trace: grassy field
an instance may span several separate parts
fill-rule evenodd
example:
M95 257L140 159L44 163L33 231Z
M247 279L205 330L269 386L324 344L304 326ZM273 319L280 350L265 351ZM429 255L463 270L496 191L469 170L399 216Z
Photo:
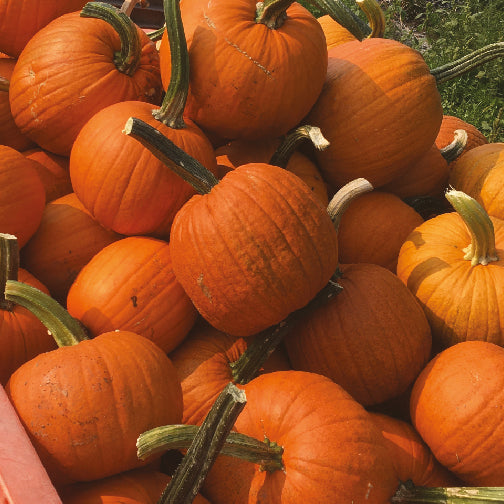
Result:
M399 40L421 51L431 69L454 60L488 44L504 41L504 0L380 0L387 21L385 37ZM504 83L503 60L497 59L465 75L439 85L445 113L457 116L478 127L490 141L504 142ZM340 0L348 6L354 8L352 0Z

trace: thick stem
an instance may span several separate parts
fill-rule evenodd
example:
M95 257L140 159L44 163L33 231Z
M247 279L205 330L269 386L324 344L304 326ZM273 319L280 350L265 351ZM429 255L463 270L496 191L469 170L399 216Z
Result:
M439 84L464 74L492 60L504 56L504 42L497 42L483 47L463 57L452 62L431 70L431 73L436 79L437 84Z
M75 345L88 338L84 329L78 320L74 318L54 299L38 289L24 283L12 280L7 280L5 290L5 295L6 299L26 308L40 320L52 335L59 347Z
M496 503L504 503L504 487L464 487L442 488L435 488L417 487L410 483L401 483L395 495L392 497L390 502L394 504L419 504L423 503L440 504L457 504Z
M338 190L329 203L327 210L336 229L338 230L341 218L344 212L348 206L354 199L360 195L373 190L373 187L370 182L363 178L359 178L351 181Z
M18 280L19 260L19 250L17 237L13 235L5 233L0 233L0 309L10 311L14 308L14 304L12 301L5 299L5 292L6 282L9 280Z
M291 313L280 323L261 332L256 335L244 353L234 362L230 363L231 370L234 382L240 384L246 384L255 377L266 361L282 340L292 329L299 321L306 317L308 312L323 304L340 292L342 288L337 282L337 275L328 282L328 284L306 306Z
M121 6L120 11L124 13L128 16L130 17L133 10L136 5L136 4L141 3L141 0L124 0L124 1Z
M371 32L368 36L368 38L383 38L384 36L386 25L385 15L383 10L380 5L376 0L356 0L356 2L359 7L366 16L369 24L371 28Z
M459 129L454 131L454 138L451 143L440 150L441 154L445 160L449 163L453 161L459 157L465 148L467 144L468 136L466 130Z
M491 262L499 260L496 251L495 240L495 236L493 224L484 208L474 199L461 191L450 189L445 195L450 203L466 224L469 233L471 237L471 243L464 250L465 254L464 259L470 261L472 266L480 265L486 265Z
M88 2L83 8L79 14L83 17L91 17L100 19L110 24L118 33L121 43L121 48L119 52L115 54L114 62L118 70L127 75L132 76L136 71L140 63L141 51L141 45L136 25L131 20L128 15L111 5L103 2Z
M123 133L136 139L166 165L192 186L198 193L202 194L209 193L212 188L219 182L217 178L199 162L186 153L156 129L139 119L131 117L126 123Z
M269 164L281 167L286 168L290 158L300 143L309 139L317 150L324 150L329 146L329 142L327 140L322 134L320 128L308 125L302 125L286 135L282 142L271 158Z
M286 11L293 2L295 0L265 0L261 2L256 3L256 22L264 24L269 28L274 30L280 28L286 19L287 17Z
M5 92L9 92L10 82L7 78L2 77L0 77L0 91Z
M283 469L282 458L283 448L275 443L263 441L235 432L230 432L227 437L219 453L257 464L264 468L275 469ZM141 434L137 441L137 456L142 460L156 454L175 449L180 450L187 449L191 444L198 430L198 426L192 425L168 425L155 428Z
M195 436L190 445L187 452L157 504L178 503L176 504L191 504L199 490L209 470L213 464L232 428L238 416L246 404L245 393L230 382L218 397L202 424L197 430Z
M160 109L153 111L154 118L175 129L181 129L185 127L183 116L189 88L189 58L185 34L180 11L179 0L164 0L164 9L165 23L171 54L171 70L170 81L162 103Z

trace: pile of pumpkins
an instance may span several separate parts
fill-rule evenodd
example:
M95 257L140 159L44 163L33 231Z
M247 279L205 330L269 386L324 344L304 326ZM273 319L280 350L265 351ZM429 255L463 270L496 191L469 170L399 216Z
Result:
M133 1L119 9L105 2L0 0L0 291L0 379L64 504L187 502L222 504L370 503L415 502L414 495L433 495L431 502L503 494L504 480L504 181L504 143L491 143L471 124L443 113L438 84L502 53L501 44L437 69L429 69L420 53L383 35L383 14L376 1L358 0L369 24L342 10L347 27L327 15L318 19L296 2L237 0L165 0L166 28L153 36L130 20ZM190 441L168 444L163 427L201 426L230 382L240 391L241 411L228 423L213 459L204 466L205 452L195 457L199 476L189 492L173 488ZM139 457L137 441L147 432L159 433L154 448Z

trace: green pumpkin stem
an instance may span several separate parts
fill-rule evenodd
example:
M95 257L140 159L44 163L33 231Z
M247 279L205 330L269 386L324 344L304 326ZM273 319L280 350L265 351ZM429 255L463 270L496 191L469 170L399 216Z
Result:
M337 191L329 203L327 210L336 229L338 230L341 218L348 206L354 199L360 195L373 190L373 187L370 182L363 178L358 178L349 182Z
M366 15L371 31L367 37L368 38L383 38L385 33L386 25L385 14L379 3L375 0L355 0L361 10Z
M322 134L320 128L308 125L302 125L287 134L271 158L269 164L281 167L286 168L290 158L301 142L307 140L311 140L312 143L317 150L324 150L329 146L329 142L327 140Z
M181 504L191 504L199 491L208 472L218 455L236 420L246 403L245 393L230 382L219 395L202 424L197 430L184 458L177 468L170 482L163 492L158 504L176 503Z
M131 117L126 123L123 133L132 137L141 143L160 160L192 186L198 193L203 194L209 193L213 186L215 186L219 181L213 174L200 163L181 149L156 129L138 118Z
M452 142L448 145L440 149L441 154L445 160L449 163L455 160L461 155L467 144L468 136L466 130L459 129L454 131L454 138Z
M6 282L9 280L18 280L19 260L19 249L17 237L13 235L5 233L0 233L0 309L10 311L13 309L15 304L11 301L5 298L5 292Z
M187 98L189 86L189 58L185 34L181 16L179 0L164 0L164 13L169 44L171 55L171 70L170 81L162 103L160 109L153 111L153 116L158 120L170 127L176 129L181 129L185 127L183 116Z
M499 259L496 252L494 227L490 218L482 206L474 199L461 191L450 189L445 195L450 203L463 220L466 225L471 238L471 243L463 251L465 252L464 259L470 261L473 267L479 264L484 265Z
M141 45L136 25L131 20L128 15L111 5L103 2L88 2L83 8L79 14L83 17L90 17L100 19L108 23L115 29L119 36L121 44L121 50L114 55L114 61L115 65L119 71L127 75L132 76L136 71L140 63L141 51Z
M236 361L229 363L234 383L246 384L256 376L266 361L282 340L292 329L299 321L306 317L306 313L325 303L335 295L340 292L342 288L337 282L337 278L333 277L326 285L306 306L295 311L288 315L283 321L276 325L266 329L255 336L247 348Z
M431 73L436 79L437 84L439 84L452 79L469 72L470 71L479 66L504 55L504 42L497 42L483 47L474 51L469 54L450 63L448 63L432 70Z
M5 298L10 301L27 309L37 317L41 321L51 334L59 347L75 345L88 338L84 329L78 320L74 318L53 298L36 288L21 282L13 280L7 280L5 288Z
M484 503L489 504L493 502L500 503L504 503L504 487L449 487L445 488L439 487L429 488L425 487L415 486L410 482L405 483L401 483L395 494L390 501L393 504L418 504L425 503L438 504L469 504Z
M7 78L4 77L0 77L0 91L5 92L9 92L10 82Z
M166 28L166 26L164 26L162 27L147 34L147 35L150 40L154 42L161 40L162 37Z

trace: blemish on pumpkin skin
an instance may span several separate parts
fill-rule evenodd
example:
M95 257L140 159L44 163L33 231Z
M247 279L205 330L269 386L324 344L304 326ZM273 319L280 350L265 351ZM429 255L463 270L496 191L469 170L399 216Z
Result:
M197 279L197 284L201 289L203 293L208 299L211 303L212 301L212 297L210 292L208 288L204 283L203 278L203 273L201 273Z

